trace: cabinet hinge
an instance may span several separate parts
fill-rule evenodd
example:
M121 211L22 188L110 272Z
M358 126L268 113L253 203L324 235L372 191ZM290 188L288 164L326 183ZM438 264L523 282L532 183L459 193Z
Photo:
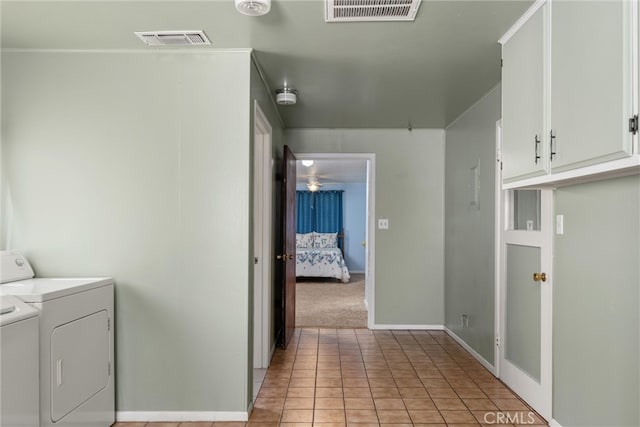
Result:
M109 360L108 365L108 376L111 376L111 363Z
M111 329L111 322L109 317L107 320L107 330L110 331Z
M500 337L498 336L496 336L495 341L496 346L499 347L500 345Z
M639 118L637 114L636 114L629 119L629 132L633 134L634 135L638 132L639 122Z
M501 69L503 66L503 60L501 57Z

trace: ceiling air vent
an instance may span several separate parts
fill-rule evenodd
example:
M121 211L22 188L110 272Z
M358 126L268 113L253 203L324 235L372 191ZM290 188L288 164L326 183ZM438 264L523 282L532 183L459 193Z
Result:
M421 0L325 0L326 7L325 22L361 22L384 21L414 21L420 5Z
M154 31L150 32L135 32L134 34L140 38L144 43L150 46L174 46L197 45L211 45L211 43L204 32L205 31Z

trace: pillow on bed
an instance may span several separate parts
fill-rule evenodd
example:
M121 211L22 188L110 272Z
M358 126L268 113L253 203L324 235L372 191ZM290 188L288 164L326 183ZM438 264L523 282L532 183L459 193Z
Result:
M311 233L297 233L296 236L296 248L312 248L314 243L314 237L315 237L313 232L309 232Z
M313 241L313 248L338 248L337 236L337 232L333 233L315 233Z

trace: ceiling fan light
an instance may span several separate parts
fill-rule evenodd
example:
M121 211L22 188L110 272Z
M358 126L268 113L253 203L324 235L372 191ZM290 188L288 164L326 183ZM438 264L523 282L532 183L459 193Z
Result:
M314 163L314 161L312 160L302 160L301 162L303 166L308 167L312 166Z
M316 182L312 182L314 183L308 183L306 184L309 191L314 192L318 191L320 187L320 185Z
M245 15L252 16L260 16L265 15L270 12L271 4L271 0L235 0L235 4L237 11Z

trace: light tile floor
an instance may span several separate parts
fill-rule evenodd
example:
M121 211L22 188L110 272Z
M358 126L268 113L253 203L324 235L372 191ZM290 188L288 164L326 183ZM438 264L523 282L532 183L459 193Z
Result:
M546 425L545 421L443 331L373 331L365 329L303 329L297 331L287 350L277 350L257 397L252 414L246 427L319 427L350 426L359 427L489 425ZM116 423L117 427L241 427L246 423Z

